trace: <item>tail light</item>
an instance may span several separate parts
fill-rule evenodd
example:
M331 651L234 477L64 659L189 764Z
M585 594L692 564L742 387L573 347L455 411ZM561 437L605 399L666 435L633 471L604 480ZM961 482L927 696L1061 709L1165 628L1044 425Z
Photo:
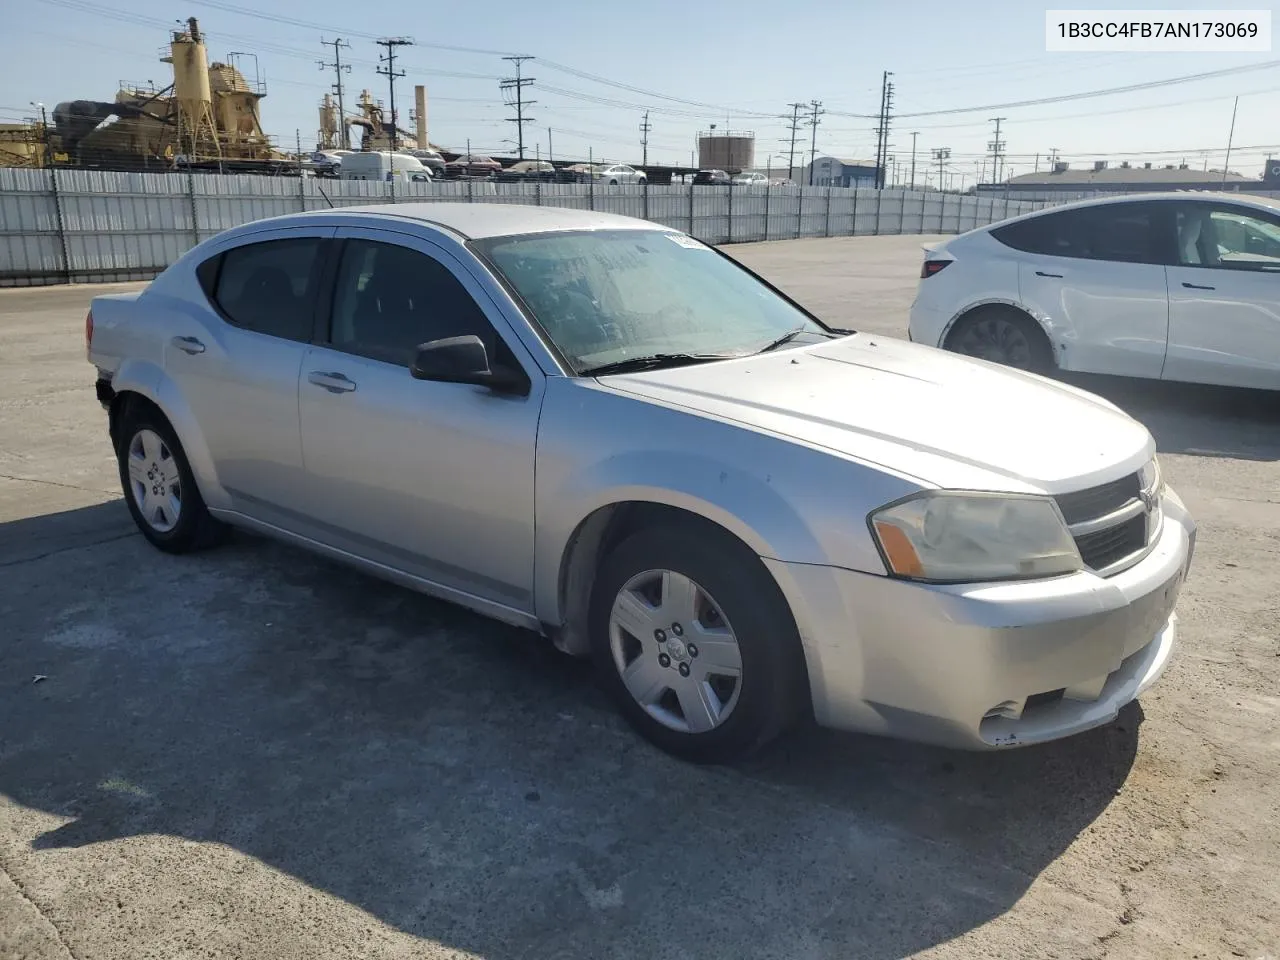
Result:
M930 260L926 259L923 263L920 275L921 279L925 279L933 276L940 272L954 261L947 259Z
M85 323L85 337L86 347L91 347L92 343L94 324L92 312L90 309L86 314Z

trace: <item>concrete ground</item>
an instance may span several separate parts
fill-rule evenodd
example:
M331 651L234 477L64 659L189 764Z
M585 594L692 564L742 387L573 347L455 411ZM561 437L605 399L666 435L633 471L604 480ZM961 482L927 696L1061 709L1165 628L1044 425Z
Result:
M1058 744L995 755L973 755L831 733L808 733L742 768L701 770L656 753L625 729L595 689L588 670L527 635L267 541L241 535L222 550L178 559L156 553L132 530L81 345L83 312L96 287L0 292L0 958L54 958L337 957L632 958L1168 958L1280 956L1280 639L1280 404L1261 394L1125 383L1091 383L1146 421L1156 435L1169 477L1202 523L1197 558L1180 604L1184 643L1167 676L1113 725ZM890 236L735 247L732 252L839 323L902 336L922 239Z

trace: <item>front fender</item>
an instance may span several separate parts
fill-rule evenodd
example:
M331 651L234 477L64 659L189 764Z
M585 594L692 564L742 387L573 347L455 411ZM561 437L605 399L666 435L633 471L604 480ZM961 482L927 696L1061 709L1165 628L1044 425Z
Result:
M125 359L112 377L112 387L117 395L126 392L139 394L157 406L172 426L183 448L201 494L207 505L216 508L230 505L219 482L205 437L190 407L178 386L162 367L149 360Z

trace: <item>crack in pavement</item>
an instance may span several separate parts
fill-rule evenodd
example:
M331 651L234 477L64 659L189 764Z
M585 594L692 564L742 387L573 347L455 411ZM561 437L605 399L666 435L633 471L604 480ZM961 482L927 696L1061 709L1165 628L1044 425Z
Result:
M28 557L0 562L0 569L35 562L53 556L71 551L89 548L139 535L138 530L132 530L127 532L114 535L97 540L61 547Z
M6 474L0 474L0 479L9 480L16 482L21 482L47 485L84 492L107 495L114 495L118 492L114 490L102 490L98 488L86 487L49 480L36 478L15 476Z
M65 939L57 925L44 913L36 902L26 891L22 883L17 880L0 857L0 885L7 885L12 887L20 901L25 903L39 918L39 925L46 929L53 939L61 949L61 955L71 960L79 960L78 956Z

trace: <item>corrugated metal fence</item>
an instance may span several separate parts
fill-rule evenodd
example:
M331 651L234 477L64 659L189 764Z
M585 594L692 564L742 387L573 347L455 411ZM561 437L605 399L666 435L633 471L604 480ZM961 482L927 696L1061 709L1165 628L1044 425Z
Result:
M522 203L592 209L643 218L687 232L704 241L716 244L811 237L887 234L954 233L1046 206L1040 202L892 189L799 188L517 183L478 181L424 183L345 181L181 173L161 174L0 168L0 286L150 279L197 242L236 225L265 217L360 203L453 201Z

